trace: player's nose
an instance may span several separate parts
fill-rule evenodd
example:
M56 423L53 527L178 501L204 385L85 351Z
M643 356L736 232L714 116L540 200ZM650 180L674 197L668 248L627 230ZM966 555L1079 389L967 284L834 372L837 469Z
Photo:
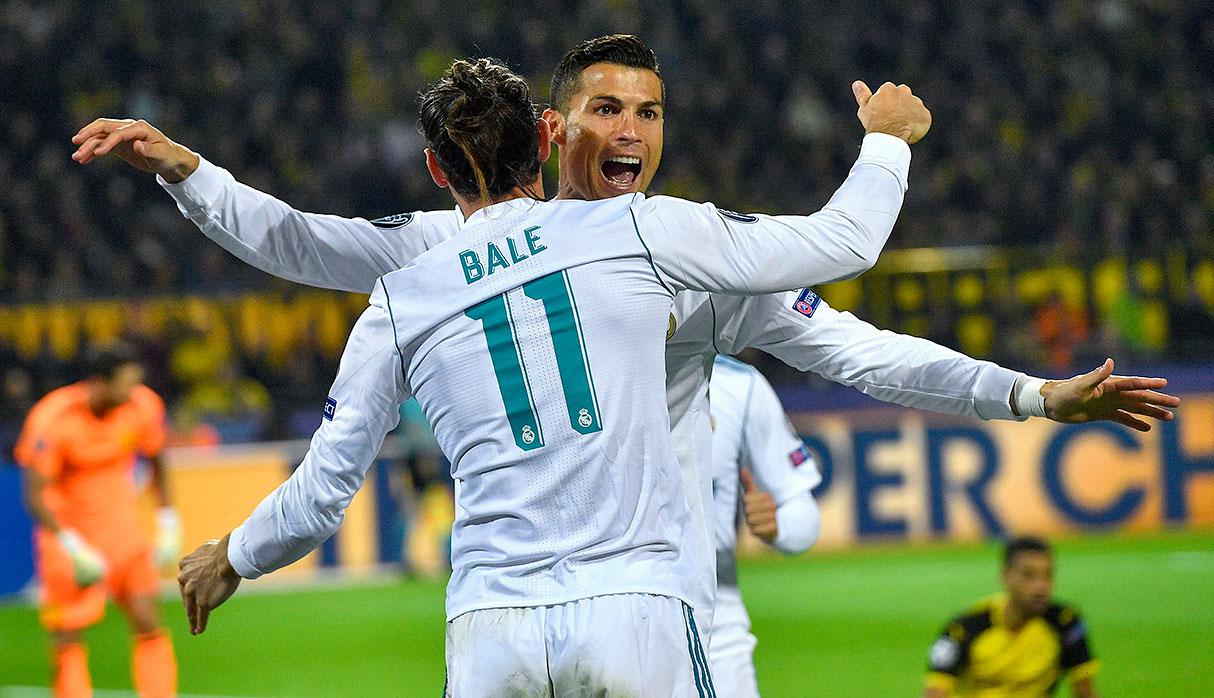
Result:
M629 144L639 142L641 139L640 133L637 127L637 120L635 116L626 112L619 121L615 136L615 141Z

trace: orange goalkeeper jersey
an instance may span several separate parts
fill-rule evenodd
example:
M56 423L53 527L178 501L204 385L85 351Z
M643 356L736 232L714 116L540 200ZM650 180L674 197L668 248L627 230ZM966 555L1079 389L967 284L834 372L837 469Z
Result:
M114 550L148 542L138 511L134 471L137 456L153 457L159 453L165 442L165 411L163 401L155 392L144 386L136 386L128 401L97 417L88 404L88 387L83 383L76 383L53 391L41 399L30 411L14 452L16 461L22 466L37 471L50 481L46 491L46 504L61 525L75 529L96 545Z

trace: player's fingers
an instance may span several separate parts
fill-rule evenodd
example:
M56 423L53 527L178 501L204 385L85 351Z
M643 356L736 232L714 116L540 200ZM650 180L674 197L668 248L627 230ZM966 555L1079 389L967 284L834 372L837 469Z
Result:
M860 80L856 80L851 85L852 91L857 103L860 107L864 106L872 96L872 92L866 83Z
M1139 431L1146 432L1151 430L1151 425L1135 417L1124 410L1118 410L1113 416L1113 421L1129 427Z
M749 512L747 514L747 521L753 526L763 525L776 521L775 512L768 510L759 510L761 511Z
M1113 359L1107 358L1105 362L1101 366L1085 375L1081 379L1081 384L1085 387L1090 389L1095 387L1112 375L1113 367Z
M1181 398L1172 395L1151 390L1128 390L1116 392L1122 399L1134 401L1142 403L1158 405L1164 407L1178 407L1181 403Z
M1174 417L1174 413L1156 406L1142 403L1131 402L1122 404L1121 409L1132 413L1149 417L1163 421L1171 421Z
M1126 385L1138 388L1154 388L1165 387L1168 379L1161 377L1126 376L1120 375L1111 375L1108 381L1120 385Z
M760 491L756 491L746 495L743 499L744 508L747 513L770 512L775 512L776 508L775 502L768 493Z
M120 143L141 138L146 137L148 130L137 123L133 123L118 128L106 136L106 137L94 150L95 156L103 156L109 153L114 147Z
M71 157L78 162L85 164L93 159L95 150L104 140L108 134L98 134L91 137L80 145Z
M81 143L91 137L100 133L107 133L119 127L134 122L129 119L124 120L104 118L98 118L79 130L75 136L71 139L73 143Z
M182 594L183 604L185 608L188 623L192 632L195 625L195 620L197 613L197 605L192 585L188 583L182 585Z
M1107 383L1119 390L1132 390L1155 389L1163 388L1167 386L1167 378L1157 378L1133 376L1121 376L1113 375L1108 379Z
M210 607L204 604L199 604L198 609L197 620L195 624L195 630L194 634L202 634L206 629L209 617Z
M779 530L773 521L771 524L760 527L756 527L752 531L755 535L765 540L769 540L774 539Z
M740 472L740 481L743 487L744 493L749 494L756 492L758 488L748 468L742 468Z

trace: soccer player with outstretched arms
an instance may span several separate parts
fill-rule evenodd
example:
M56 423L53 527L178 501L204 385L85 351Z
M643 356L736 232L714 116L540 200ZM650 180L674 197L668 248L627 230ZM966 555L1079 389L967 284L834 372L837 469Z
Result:
M301 213L260 192L236 183L231 175L171 141L146 123L99 120L80 132L75 159L85 163L112 150L136 166L156 172L190 217L225 248L273 273L323 286L370 291L376 277L405 265L421 253L457 233L463 216L456 210L411 213L376 223ZM662 83L652 54L634 37L614 37L603 46L572 52L562 64L556 89L570 105L568 122L555 109L544 112L559 147L564 147L566 170L588 175L590 165L572 169L574 162L599 163L598 180L579 197L599 199L647 187L661 153ZM862 84L856 84L860 120L867 132L858 164L829 205L813 216L728 217L709 205L696 209L697 221L708 221L720 231L767 235L799 226L814 231L820 251L798 262L829 278L844 278L869 267L892 230L905 190L910 158L908 144L893 132L916 140L927 128L930 116L908 89L885 85L872 96ZM700 534L702 592L699 607L711 607L714 568L706 514L711 502L707 456L690 450L708 448L707 377L713 354L711 334L695 330L695 346L686 345L677 329L672 342L691 351L668 355L668 374L679 372L682 385L672 391L672 415L676 415L675 436L686 480L698 486L701 497L692 503ZM674 323L701 323L710 315L709 295L682 293L672 313ZM581 191L578 177L562 174L561 191ZM616 172L616 165L634 169L640 161L640 174ZM725 304L734 303L733 297L720 297Z

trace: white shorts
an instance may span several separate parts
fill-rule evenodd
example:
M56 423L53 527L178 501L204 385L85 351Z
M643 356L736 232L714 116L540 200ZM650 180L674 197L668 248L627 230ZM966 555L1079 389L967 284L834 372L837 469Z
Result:
M490 609L467 612L446 623L447 698L531 698L539 696L558 698L715 698L708 663L690 607L677 598L644 594L617 594L589 598L552 606Z
M755 698L759 696L753 659L757 639L750 632L750 620L737 587L719 586L717 593L714 620L709 647L709 657L712 674L720 695L732 698Z

